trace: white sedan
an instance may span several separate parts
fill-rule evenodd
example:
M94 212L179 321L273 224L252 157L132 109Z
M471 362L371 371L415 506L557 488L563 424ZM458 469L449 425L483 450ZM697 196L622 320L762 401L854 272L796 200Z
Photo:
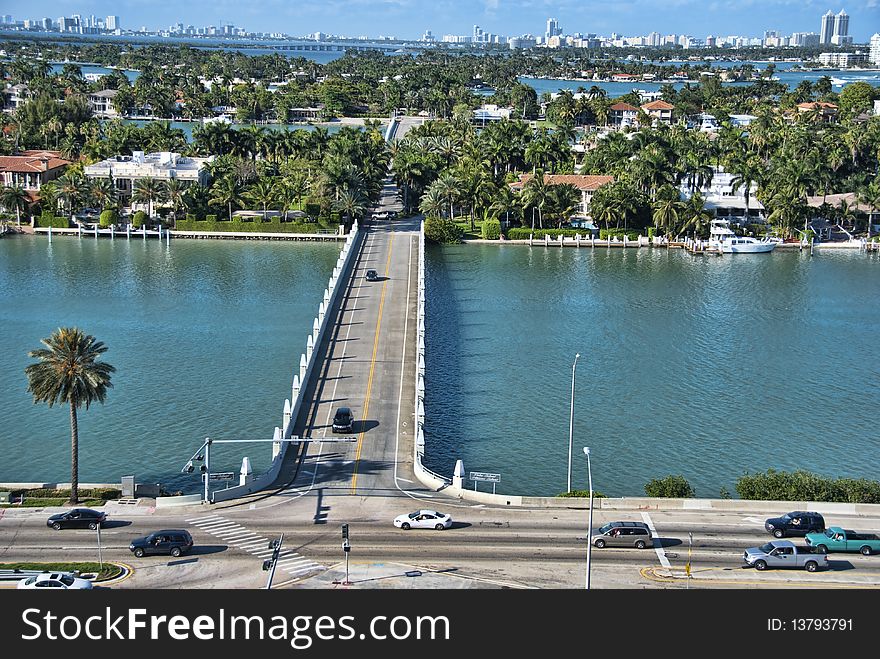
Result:
M18 589L92 589L93 585L91 581L77 577L67 573L44 573L27 578L19 582L17 586Z
M426 528L439 530L443 530L451 527L452 523L452 519L450 515L431 510L418 510L411 513L398 516L394 520L394 525L404 530L412 528Z

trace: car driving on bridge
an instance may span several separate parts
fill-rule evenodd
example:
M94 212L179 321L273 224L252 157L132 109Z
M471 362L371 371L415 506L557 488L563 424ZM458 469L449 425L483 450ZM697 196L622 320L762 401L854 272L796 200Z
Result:
M412 528L427 528L431 529L442 530L450 528L452 524L452 519L450 515L432 510L423 509L396 517L393 522L395 526L404 530L408 530Z
M335 433L341 433L352 432L354 420L354 416L349 407L340 407L337 410L333 419L332 430Z

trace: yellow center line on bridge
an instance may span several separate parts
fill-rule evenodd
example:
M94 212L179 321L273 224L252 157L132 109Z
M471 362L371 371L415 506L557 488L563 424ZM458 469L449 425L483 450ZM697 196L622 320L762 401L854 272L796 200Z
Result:
M368 415L371 392L378 349L385 296L389 279L394 234L392 231L388 247L388 259L386 265L385 276L385 280L383 284L378 315L375 332L375 337L363 412L362 417L362 423L365 423ZM364 428L359 435L356 452L354 470L351 487L351 494L356 494L359 461L362 449L366 429Z

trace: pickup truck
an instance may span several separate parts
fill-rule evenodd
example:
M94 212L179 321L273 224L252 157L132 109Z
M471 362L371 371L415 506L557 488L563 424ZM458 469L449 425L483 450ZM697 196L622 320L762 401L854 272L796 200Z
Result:
M858 551L865 555L870 555L875 552L880 552L880 536L872 533L860 533L850 530L846 530L840 527L830 527L823 533L810 533L805 536L806 543L829 552L853 552Z
M792 567L803 568L810 572L814 572L821 568L828 568L828 562L827 555L817 547L807 546L796 546L792 541L772 541L760 547L747 548L743 555L744 563L759 570L778 567Z

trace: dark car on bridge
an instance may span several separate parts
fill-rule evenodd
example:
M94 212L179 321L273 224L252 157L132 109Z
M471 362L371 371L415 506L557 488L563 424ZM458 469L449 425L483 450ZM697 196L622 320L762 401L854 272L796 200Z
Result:
M335 433L339 433L352 432L354 420L354 416L350 408L344 407L339 407L333 419L332 430Z
M107 513L84 508L77 508L66 512L53 515L48 518L47 522L47 526L59 531L64 528L83 528L96 529L106 521Z
M373 282L378 281L378 275L377 271L373 269L368 269L364 278L368 281Z
M161 530L144 537L137 538L131 541L129 548L136 557L141 557L148 554L161 554L176 557L188 552L193 547L193 540L189 532L185 530Z
M794 511L777 518L770 518L765 521L765 530L776 538L783 538L787 536L804 536L808 533L821 532L825 531L825 524L823 516L816 512Z

